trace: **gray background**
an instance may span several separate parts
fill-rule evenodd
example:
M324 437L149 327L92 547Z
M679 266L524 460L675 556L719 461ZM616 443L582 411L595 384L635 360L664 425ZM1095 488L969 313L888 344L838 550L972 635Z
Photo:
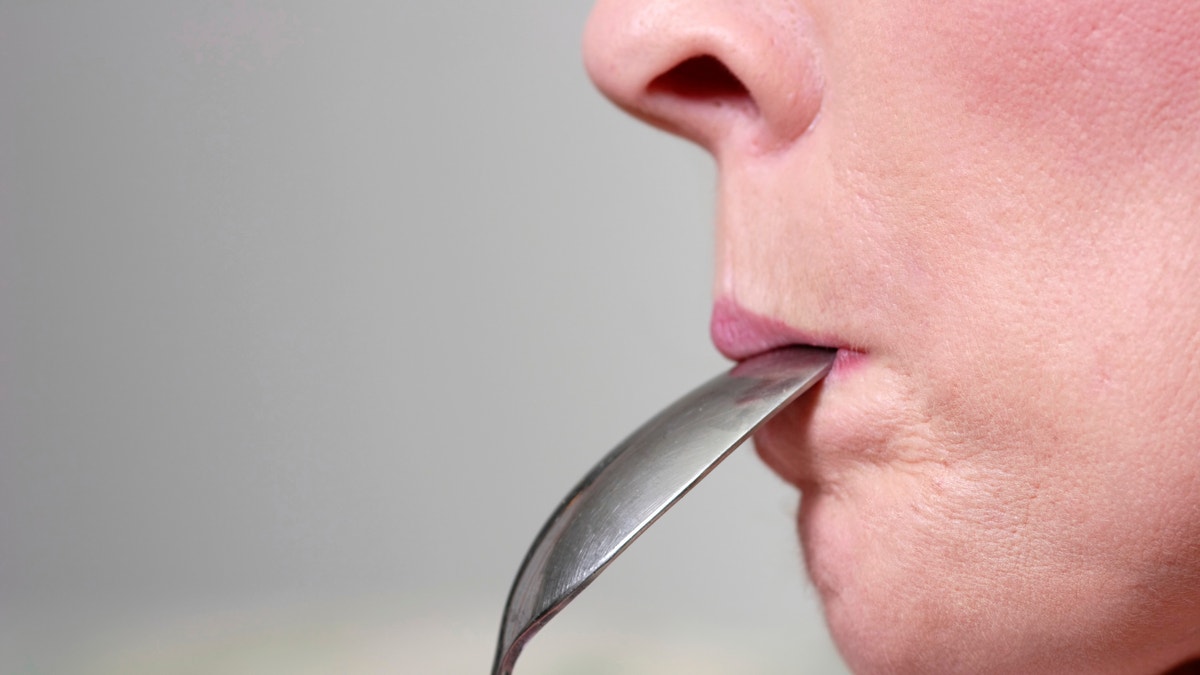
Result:
M654 411L726 365L707 342L713 167L702 152L625 118L593 91L581 68L578 43L588 3L539 0L416 2L5 2L0 5L0 673L484 673L508 586L529 541L560 497L601 454ZM840 673L800 567L792 523L795 495L743 449L657 526L531 645L518 673Z

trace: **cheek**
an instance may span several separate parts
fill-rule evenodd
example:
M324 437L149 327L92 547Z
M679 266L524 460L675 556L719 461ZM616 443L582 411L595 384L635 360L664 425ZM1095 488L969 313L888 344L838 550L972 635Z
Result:
M1190 0L1153 2L1102 0L1044 2L1002 0L979 3L957 3L922 17L909 28L928 42L929 49L918 49L921 70L930 75L931 91L947 96L946 101L962 108L949 111L975 118L990 131L1043 156L1049 146L1058 150L1055 170L1071 169L1072 162L1083 173L1095 171L1097 161L1137 161L1170 150L1178 154L1178 137L1194 128L1200 94L1195 74L1200 66L1200 4Z

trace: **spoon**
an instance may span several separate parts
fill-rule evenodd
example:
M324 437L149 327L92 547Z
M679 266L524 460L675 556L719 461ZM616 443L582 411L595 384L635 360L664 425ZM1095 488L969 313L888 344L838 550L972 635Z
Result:
M516 577L502 619L493 675L510 675L519 654L526 642L577 595L643 532L769 418L813 386L830 371L836 351L811 347L787 347L753 357L694 389L640 427L602 459L565 498L536 537Z

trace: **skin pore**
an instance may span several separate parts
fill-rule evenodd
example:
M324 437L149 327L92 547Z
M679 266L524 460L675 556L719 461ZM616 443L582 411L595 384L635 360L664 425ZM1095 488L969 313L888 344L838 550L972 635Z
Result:
M860 673L1161 673L1200 654L1200 243L1200 2L1184 0L979 1L599 0L585 35L585 57L592 78L614 102L645 120L703 145L719 162L714 339L731 358L745 357L729 339L751 325L762 345L806 337L853 354L853 366L779 417L755 438L763 459L804 493L798 520L808 574L822 597L831 632L851 668Z

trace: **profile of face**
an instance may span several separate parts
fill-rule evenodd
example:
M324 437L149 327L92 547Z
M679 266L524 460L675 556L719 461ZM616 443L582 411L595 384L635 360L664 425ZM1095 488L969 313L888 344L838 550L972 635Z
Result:
M840 349L835 368L817 392L786 411L755 438L760 456L803 492L798 520L808 574L822 598L831 633L851 668L862 673L1159 673L1200 654L1200 4L1191 0L979 0L967 3L924 0L599 0L585 34L585 63L601 91L634 115L704 146L717 160L720 174L713 339L734 360L786 343L811 343Z

